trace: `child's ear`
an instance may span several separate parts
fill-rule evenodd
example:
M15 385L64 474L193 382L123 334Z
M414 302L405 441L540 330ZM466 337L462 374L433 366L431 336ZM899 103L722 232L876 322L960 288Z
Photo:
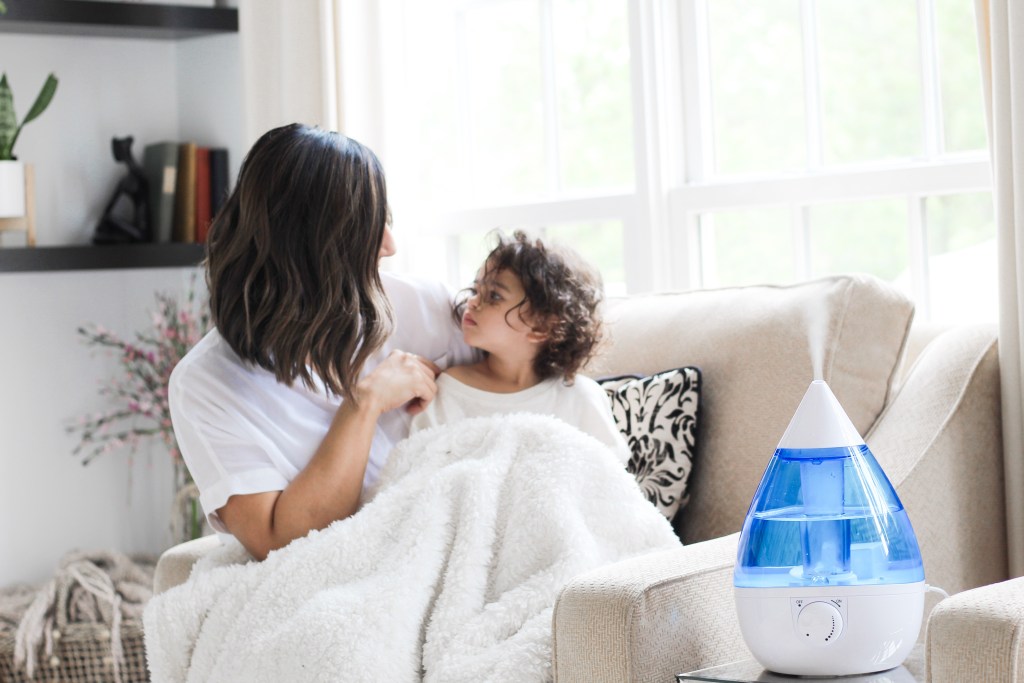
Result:
M539 328L533 328L527 335L528 341L539 344L548 341L548 332Z
M546 321L534 321L531 331L527 335L527 339L534 343L543 343L549 341L551 330L555 327L557 320L557 316L550 316Z

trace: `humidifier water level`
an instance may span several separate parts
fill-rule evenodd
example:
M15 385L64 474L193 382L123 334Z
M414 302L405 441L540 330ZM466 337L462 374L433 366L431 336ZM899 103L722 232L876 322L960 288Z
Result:
M918 638L922 617L925 586L920 551L908 517L892 485L826 383L816 380L810 385L765 472L744 521L734 575L737 610L744 639L757 660L769 670L794 675L838 676L885 670L900 665Z

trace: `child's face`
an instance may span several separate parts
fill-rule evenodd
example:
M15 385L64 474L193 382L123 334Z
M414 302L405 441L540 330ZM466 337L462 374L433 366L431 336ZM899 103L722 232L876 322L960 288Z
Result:
M474 285L474 294L467 302L462 319L463 336L467 344L497 356L512 359L532 359L539 349L539 345L547 337L534 329L528 305L516 307L526 296L520 279L508 270L493 271L483 267L478 273Z

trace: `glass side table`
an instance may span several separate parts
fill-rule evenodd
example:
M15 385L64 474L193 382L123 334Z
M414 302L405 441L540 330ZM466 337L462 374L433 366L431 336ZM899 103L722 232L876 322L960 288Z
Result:
M767 671L753 659L746 660L676 675L677 683L697 681L711 683L809 683L816 682L841 683L925 683L925 661L923 645L917 644L900 667L886 671L862 675L831 677L798 676L779 674Z

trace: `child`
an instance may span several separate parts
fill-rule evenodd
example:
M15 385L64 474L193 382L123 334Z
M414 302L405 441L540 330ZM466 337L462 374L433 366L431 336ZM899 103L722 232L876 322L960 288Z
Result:
M499 233L497 246L489 253L465 299L456 306L454 314L460 322L465 343L483 352L482 361L450 368L437 379L438 392L434 400L412 422L412 432L466 418L503 413L526 412L553 415L606 443L624 464L629 458L628 446L613 421L607 395L594 380L576 374L594 352L602 334L597 309L602 297L599 275L570 250L555 250L517 230L511 238Z

